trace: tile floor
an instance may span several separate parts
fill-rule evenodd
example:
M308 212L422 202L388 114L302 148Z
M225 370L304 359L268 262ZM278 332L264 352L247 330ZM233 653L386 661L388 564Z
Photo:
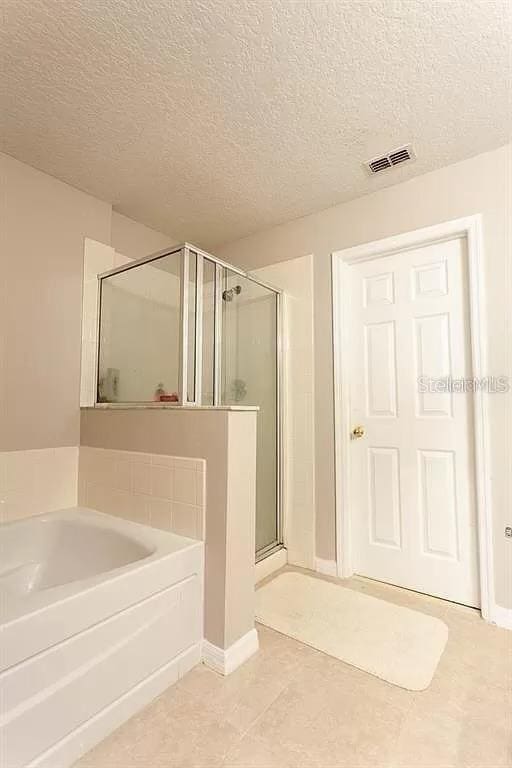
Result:
M476 611L393 587L355 578L343 583L351 588L441 617L451 629L448 643L429 690L414 693L398 688L266 628L259 626L260 652L230 677L223 678L201 665L80 760L74 768L366 768L500 768L512 765L512 633L483 623Z

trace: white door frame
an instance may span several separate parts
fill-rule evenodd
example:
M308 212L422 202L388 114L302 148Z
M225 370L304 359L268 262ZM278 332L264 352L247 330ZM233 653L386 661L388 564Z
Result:
M335 447L336 542L337 576L345 578L353 575L350 506L350 440L349 365L345 365L345 359L351 360L349 327L350 313L350 296L347 271L355 263L375 259L419 247L461 237L467 241L468 278L470 321L470 351L472 375L480 379L486 375L486 335L484 325L484 282L480 215L473 215L338 251L332 253L334 380ZM479 390L474 393L474 433L476 500L479 548L479 573L482 617L487 621L496 622L494 590L490 480L490 456L488 445L486 396Z

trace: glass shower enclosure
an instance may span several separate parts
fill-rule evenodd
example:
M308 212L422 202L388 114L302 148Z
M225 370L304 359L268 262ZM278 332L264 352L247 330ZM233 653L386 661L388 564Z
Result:
M256 508L256 559L260 560L282 546L281 514L282 504L282 366L281 360L282 296L279 290L189 244L184 244L126 264L99 275L99 309L97 387L97 403L148 403L181 406L258 406Z

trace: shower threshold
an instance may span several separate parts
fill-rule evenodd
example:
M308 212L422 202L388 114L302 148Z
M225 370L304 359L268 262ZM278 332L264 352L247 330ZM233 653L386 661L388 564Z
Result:
M257 563L256 561L255 570L255 585L258 585L270 576L280 570L287 565L288 560L287 551L284 545L274 545L273 550Z
M258 563L285 548L283 543L272 543L257 551L256 554L255 562Z

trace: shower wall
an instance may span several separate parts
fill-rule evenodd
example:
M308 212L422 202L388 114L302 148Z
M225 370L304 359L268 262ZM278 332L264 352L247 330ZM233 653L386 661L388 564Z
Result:
M169 332L171 328L179 328L179 308L144 296L126 292L122 288L106 285L105 291L108 307L106 321L110 326L108 341L104 339L103 358L105 368L110 367L119 372L117 399L119 402L150 401L154 399L156 389L161 384L166 391L175 392L178 387L178 375L176 363L179 351L179 340L176 335ZM115 322L114 317L123 314L123 323ZM166 355L160 354L165 349Z
M280 450L278 409L279 405L278 326L279 293L186 244L156 258L126 265L110 271L101 278L99 338L98 401L102 402L141 403L164 399L184 405L218 406L227 405L258 407L257 431L256 552L261 557L281 542L279 474Z
M148 402L154 400L157 388L169 394L178 392L180 333L180 279L178 275L180 266L179 257L172 255L158 262L146 264L111 276L102 280L99 383L99 400L123 402Z
M256 552L260 553L278 542L279 536L278 513L278 473L277 366L277 298L275 293L239 275L227 273L224 290L233 291L231 301L223 301L222 372L223 402L227 404L258 405L256 524ZM235 292L240 287L240 293Z
M201 351L202 363L201 400L202 405L214 405L215 355L215 278L216 268L214 262L204 260L203 270L202 313L203 318L202 327L202 347Z

